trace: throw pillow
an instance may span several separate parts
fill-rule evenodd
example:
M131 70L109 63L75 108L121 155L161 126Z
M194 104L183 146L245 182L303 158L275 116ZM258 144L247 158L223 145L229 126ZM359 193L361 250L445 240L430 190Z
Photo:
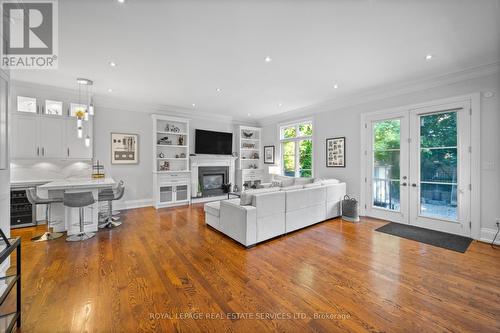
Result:
M288 178L290 179L285 179L281 180L281 187L289 187L293 185L294 185L294 178Z

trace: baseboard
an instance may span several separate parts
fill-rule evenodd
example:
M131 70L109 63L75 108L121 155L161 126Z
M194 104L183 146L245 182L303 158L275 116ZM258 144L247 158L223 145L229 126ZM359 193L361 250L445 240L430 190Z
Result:
M138 208L153 206L153 199L139 199L137 200L118 201L113 203L113 209L120 210L124 210Z
M492 244L491 243L497 232L497 230L488 228L482 228L481 231L481 233L479 241L480 241ZM495 243L496 245L500 245L500 233L499 233L496 239Z

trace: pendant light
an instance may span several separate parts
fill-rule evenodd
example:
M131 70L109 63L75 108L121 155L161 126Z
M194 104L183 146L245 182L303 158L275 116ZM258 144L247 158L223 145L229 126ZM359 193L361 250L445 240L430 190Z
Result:
M78 108L75 113L77 120L77 134L78 138L83 138L83 121L89 121L89 115L94 115L94 108L92 100L91 89L93 85L93 81L88 79L82 78L77 78L78 90ZM82 100L82 86L85 86L85 107L83 107ZM90 145L90 137L88 134L85 138L85 144L88 148Z

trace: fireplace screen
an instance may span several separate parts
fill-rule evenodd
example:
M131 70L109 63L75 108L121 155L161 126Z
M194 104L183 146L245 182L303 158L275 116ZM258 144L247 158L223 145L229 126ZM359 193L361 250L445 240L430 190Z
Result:
M203 190L219 189L222 187L224 180L224 175L220 174L216 175L204 175L203 178Z

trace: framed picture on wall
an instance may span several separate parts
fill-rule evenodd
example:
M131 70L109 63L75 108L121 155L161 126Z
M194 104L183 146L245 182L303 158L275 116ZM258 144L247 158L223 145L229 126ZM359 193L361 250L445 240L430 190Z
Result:
M275 146L265 146L264 149L264 163L267 164L275 164Z
M50 115L57 115L61 116L63 113L63 103L60 101L46 100L45 103L45 114Z
M338 137L334 138L330 138L326 139L326 167L345 167L346 152L345 147L345 137Z
M138 164L138 159L139 155L138 148L138 134L118 133L111 133L111 164Z

